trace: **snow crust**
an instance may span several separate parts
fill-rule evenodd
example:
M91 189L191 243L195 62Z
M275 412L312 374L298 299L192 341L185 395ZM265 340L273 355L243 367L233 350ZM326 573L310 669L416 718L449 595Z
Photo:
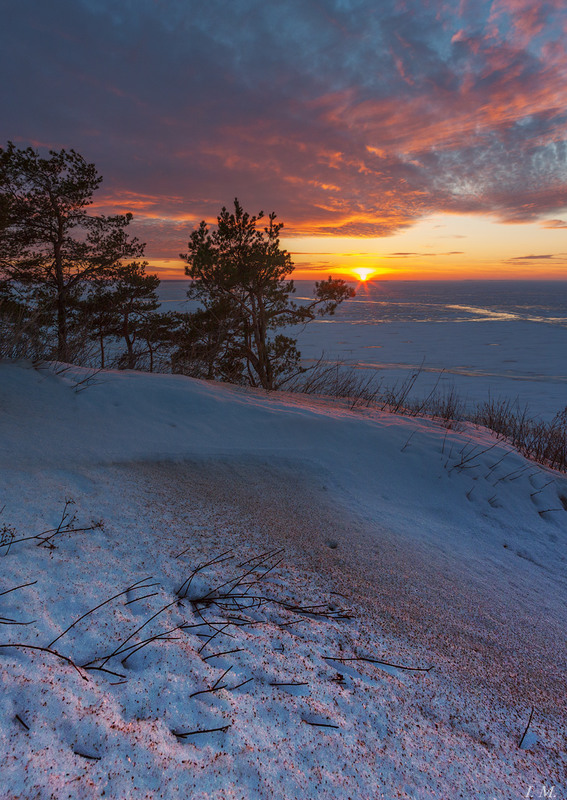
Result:
M43 369L0 363L0 625L2 798L453 798L523 798L530 786L565 791L565 735L567 479L525 460L484 429L448 429L435 422L370 411L352 411L336 402L240 389L171 375ZM67 499L69 516L57 532ZM532 709L531 727L519 748Z
M506 399L528 407L530 414L550 419L565 408L567 397L567 376L565 366L565 353L567 349L567 328L563 326L516 320L457 321L427 322L404 321L383 323L373 321L355 323L344 320L339 314L336 319L319 321L298 332L299 348L306 362L317 360L323 350L328 361L339 360L356 365L381 380L386 387L401 382L418 369L420 373L412 396L425 397L433 390L443 393L453 388L470 407L490 399Z

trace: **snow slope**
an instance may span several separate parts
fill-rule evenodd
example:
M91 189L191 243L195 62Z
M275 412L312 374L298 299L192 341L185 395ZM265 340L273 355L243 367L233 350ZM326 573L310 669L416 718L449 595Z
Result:
M567 479L527 462L483 429L447 430L434 422L350 409L322 400L250 391L168 375L104 372L76 385L89 375L74 368L61 374L0 363L0 565L0 620L2 797L229 798L464 798L523 797L531 786L565 791L565 732ZM533 707L531 727L518 748ZM57 533L67 499L67 517Z

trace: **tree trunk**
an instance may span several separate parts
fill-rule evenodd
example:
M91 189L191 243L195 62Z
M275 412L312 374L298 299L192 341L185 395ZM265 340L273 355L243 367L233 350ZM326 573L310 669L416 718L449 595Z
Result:
M207 339L207 359L208 363L207 380L214 381L215 373L215 360L218 350L217 343L214 338L212 334L209 333Z
M57 297L57 332L58 340L57 357L59 361L67 362L69 357L67 339L68 334L67 325L67 288L65 284L64 276L62 250L64 239L64 221L56 200L53 194L49 192L51 204L57 219L57 237L53 243L54 252L54 266Z
M57 309L57 331L58 341L57 356L58 360L64 362L68 361L68 349L67 338L68 334L67 325L67 308L66 287L64 281L63 267L61 251L62 239L62 229L60 232L60 239L54 244L54 259L57 299L56 303Z
M64 287L60 289L58 286L57 305L57 330L58 340L57 357L60 362L67 362L69 358L67 340L67 314L66 301L64 293Z
M253 365L257 373L262 387L267 390L273 389L270 374L270 367L267 350L266 335L266 328L261 300L261 298L256 298L252 293L250 296L250 304L252 320L252 329L256 353L256 360L252 359Z
M133 343L132 339L130 335L129 322L129 317L128 313L125 313L123 319L123 337L125 341L127 349L127 369L135 369L135 358L133 350Z

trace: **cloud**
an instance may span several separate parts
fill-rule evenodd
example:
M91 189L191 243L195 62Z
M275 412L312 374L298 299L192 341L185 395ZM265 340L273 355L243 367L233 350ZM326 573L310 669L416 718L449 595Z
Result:
M3 140L74 148L96 163L105 180L97 203L109 209L132 210L140 237L151 243L150 255L170 255L184 247L192 226L202 218L211 221L236 195L251 212L275 210L286 223L285 234L387 235L410 226L423 215L443 211L492 214L509 223L559 215L567 205L566 16L562 0L461 0L460 4L389 0L377 4L366 0L284 0L276 5L249 0L213 0L201 5L192 0L59 0L56 5L35 0L13 5L0 34L0 66L5 77L1 127Z
M540 260L553 259L555 256L555 254L541 254L537 255L529 255L513 257L507 260L512 261L535 260Z
M563 229L567 228L567 221L559 219L551 219L549 220L545 220L541 223L543 228L550 229Z
M384 257L391 258L396 258L421 257L435 257L455 255L460 255L464 254L464 251L451 251L447 252L436 253L430 252L396 252L388 254Z

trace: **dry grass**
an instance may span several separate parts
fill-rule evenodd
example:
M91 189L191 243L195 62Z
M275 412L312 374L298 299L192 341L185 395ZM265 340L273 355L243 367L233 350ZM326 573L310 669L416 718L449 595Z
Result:
M536 462L567 473L567 407L549 422L531 416L527 407L508 400L490 398L470 409L453 388L438 390L439 380L429 395L422 399L412 399L412 391L421 372L421 368L413 371L403 380L390 387L385 387L381 379L341 362L329 365L322 358L285 389L290 391L327 396L347 401L351 408L368 407L402 415L435 419L452 428L467 421L488 428L507 441L526 457Z

